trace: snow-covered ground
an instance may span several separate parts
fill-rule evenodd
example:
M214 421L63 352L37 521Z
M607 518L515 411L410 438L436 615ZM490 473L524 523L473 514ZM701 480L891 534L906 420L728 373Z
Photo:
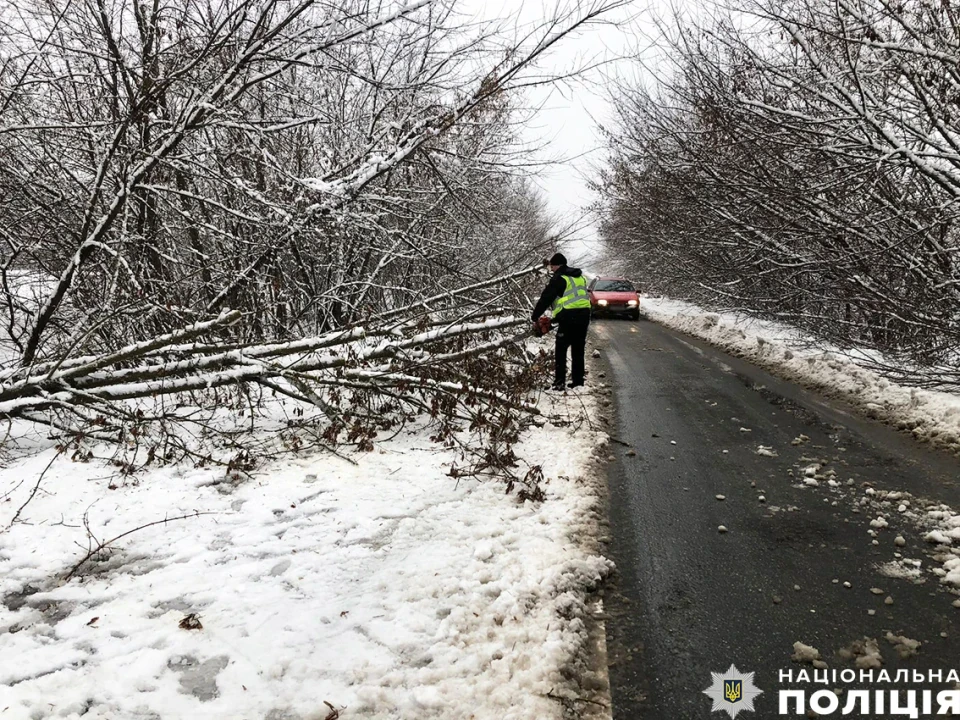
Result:
M522 465L542 465L547 501L521 503L497 481L456 480L447 474L456 456L417 431L377 444L373 452L350 454L350 461L324 453L266 465L243 483L224 483L222 468L165 467L124 479L105 461L73 462L40 437L34 451L7 461L0 474L0 716L5 720L54 718L175 720L181 718L300 720L344 718L489 718L542 720L563 717L561 698L576 697L586 641L586 594L610 568L597 552L596 533L602 511L603 478L597 460L607 436L591 427L592 398L570 396L542 400L545 411L571 420L528 431L516 449ZM131 531L76 577L64 579L93 543Z
M754 319L739 314L709 312L693 304L665 298L643 298L642 307L651 320L702 339L784 377L843 400L869 416L911 432L919 440L960 453L960 395L906 387L891 382L874 371L858 365L855 356L824 347L793 328L781 324ZM906 490L878 491L871 487L851 488L839 482L834 471L815 465L801 470L796 481L851 501L858 512L870 519L868 532L878 545L882 534L900 538L899 532L914 532L928 544L930 562L907 561L905 567L897 553L897 567L887 566L880 569L883 574L899 573L922 582L927 572L933 574L959 598L953 604L960 609L960 511L933 498L916 498Z

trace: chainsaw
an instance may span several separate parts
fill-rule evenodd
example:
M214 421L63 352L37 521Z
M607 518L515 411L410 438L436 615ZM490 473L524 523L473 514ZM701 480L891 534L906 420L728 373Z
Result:
M533 337L541 337L549 333L552 328L552 322L550 317L543 316L533 323L532 331Z
M539 320L532 323L529 329L523 331L514 336L511 340L514 342L521 342L530 337L541 337L549 333L553 328L552 321L550 317L542 316Z

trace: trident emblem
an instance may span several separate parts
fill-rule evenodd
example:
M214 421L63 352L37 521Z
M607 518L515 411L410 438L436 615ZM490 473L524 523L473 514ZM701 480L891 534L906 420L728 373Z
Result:
M735 703L741 700L742 694L742 680L736 679L738 680L724 680L724 699L731 703Z

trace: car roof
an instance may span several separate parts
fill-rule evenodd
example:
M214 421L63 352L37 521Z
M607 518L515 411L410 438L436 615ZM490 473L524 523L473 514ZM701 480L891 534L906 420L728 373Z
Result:
M596 276L595 279L598 280L615 280L620 281L631 282L627 278L614 276Z

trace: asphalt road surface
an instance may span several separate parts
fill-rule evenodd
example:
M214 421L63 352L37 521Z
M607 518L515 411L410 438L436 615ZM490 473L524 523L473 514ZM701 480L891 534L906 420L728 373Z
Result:
M592 373L604 372L614 391L613 456L609 471L611 540L608 552L619 568L606 598L608 647L615 720L725 718L702 693L711 683L711 676L735 664L740 671L755 672L755 683L765 693L755 700L756 712L739 714L740 720L777 718L778 671L803 668L789 660L796 640L818 648L831 669L853 668L836 653L862 637L879 639L885 668L960 668L960 610L950 605L955 599L932 573L931 549L915 526L899 517L896 502L890 510L890 527L879 531L873 546L867 511L854 512L854 501L867 489L902 491L960 508L960 463L953 456L926 448L902 433L854 415L838 403L826 400L696 340L650 323L611 320L592 323L590 336L603 355ZM898 561L895 554L922 561L922 582L883 574L879 566ZM840 488L803 486L798 477L814 461L826 461L820 473L835 472ZM887 631L923 642L916 657L902 659L885 637ZM773 447L778 457L757 455L759 445ZM893 540L901 530L908 544L897 547ZM810 440L792 445L803 434Z

